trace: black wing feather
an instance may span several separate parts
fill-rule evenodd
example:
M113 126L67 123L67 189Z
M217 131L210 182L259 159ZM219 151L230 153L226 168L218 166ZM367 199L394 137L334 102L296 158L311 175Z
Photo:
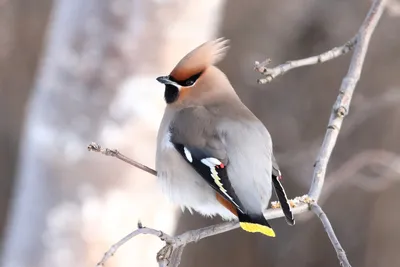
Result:
M291 209L290 205L283 187L280 181L281 177L281 173L279 169L279 167L274 157L273 155L272 178L275 190L275 192L281 205L284 214L287 222L290 225L294 225L295 221Z
M231 184L229 180L226 168L223 164L221 165L215 165L213 169L216 171L216 175L218 176L220 185L212 175L212 169L201 161L209 158L213 158L212 156L207 154L204 150L193 147L185 146L181 144L177 143L173 143L175 148L181 155L194 169L212 188L228 201L234 205L238 211L244 213L244 209ZM190 153L190 157L186 156L185 149Z

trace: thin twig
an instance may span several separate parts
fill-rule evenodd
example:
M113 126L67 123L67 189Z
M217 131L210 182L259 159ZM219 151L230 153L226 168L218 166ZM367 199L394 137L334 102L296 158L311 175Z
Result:
M104 155L108 156L115 157L129 164L146 172L155 176L157 175L157 172L153 169L149 167L131 159L120 153L118 150L114 149L110 149L106 148L104 150L101 146L94 142L92 142L92 143L87 146L89 147L87 147L89 151L93 151L101 153Z
M259 72L265 76L265 78L258 79L258 84L265 84L270 82L277 77L284 74L289 71L296 68L313 65L326 62L346 54L353 49L357 42L357 35L343 45L332 49L321 54L307 58L298 60L288 61L280 65L273 68L269 68L265 67L272 61L269 59L265 60L264 62L260 63L256 61L254 69Z
M355 87L360 76L371 35L375 28L383 12L386 0L375 0L356 36L344 45L333 49L318 56L300 60L288 62L273 69L269 69L265 68L268 61L261 64L257 64L256 69L267 76L266 82L290 70L298 67L310 65L327 61L347 53L354 47L355 49L348 72L342 82L338 97L333 107L325 137L316 161L314 171L311 187L309 191L309 196L306 201L293 209L294 214L301 213L309 210L310 205L313 210L320 218L325 227L328 235L337 251L339 260L343 266L350 266L344 252L333 231L328 219L321 209L316 203L321 193L325 178L327 165L336 142L344 117L348 114L350 103ZM142 229L148 229L150 233L164 239L167 244L157 255L157 260L160 266L168 266L175 267L179 265L181 258L182 252L186 244L197 241L204 238L226 232L239 227L238 222L228 222L224 223L186 232L175 237L168 236L157 230L148 228L142 228L137 230L130 234L113 246L105 255L100 263L103 264L119 247L130 239L139 234L144 233ZM109 156L113 156L147 172L156 176L156 171L148 167L126 157L116 150L102 149L99 145L92 143L87 149L96 151ZM272 209L268 209L264 214L265 218L268 219L283 217L282 210Z
M340 266L347 267L351 267L351 266L348 260L345 252L335 234L331 224L328 218L319 205L315 203L311 204L311 209L317 216L321 221L328 236L337 254L338 259L340 263Z
M143 234L147 234L156 236L163 241L167 242L168 243L172 243L174 242L174 238L168 235L161 231L155 229L144 227L139 227L138 229L132 232L110 247L110 248L104 255L102 259L96 266L103 266L106 261L112 256L113 256L118 249L128 241L136 236Z

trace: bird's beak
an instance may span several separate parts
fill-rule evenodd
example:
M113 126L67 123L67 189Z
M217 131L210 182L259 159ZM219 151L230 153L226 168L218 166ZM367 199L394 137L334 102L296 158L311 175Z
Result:
M171 82L168 77L169 76L161 76L155 79L157 80L157 81L163 84L171 84Z

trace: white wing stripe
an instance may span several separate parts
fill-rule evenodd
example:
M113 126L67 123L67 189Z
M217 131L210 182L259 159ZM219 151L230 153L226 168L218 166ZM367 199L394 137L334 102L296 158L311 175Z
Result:
M184 152L186 157L188 161L192 163L193 161L192 155L191 154L189 150L185 147L184 148Z

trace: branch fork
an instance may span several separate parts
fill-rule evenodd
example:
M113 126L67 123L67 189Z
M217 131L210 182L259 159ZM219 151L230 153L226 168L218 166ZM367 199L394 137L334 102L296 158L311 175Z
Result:
M326 133L314 166L313 180L308 194L291 200L292 212L298 214L311 210L320 220L337 254L340 266L351 267L344 250L339 242L327 217L318 203L324 182L328 163L336 142L344 117L348 114L351 100L356 85L359 79L371 36L385 8L386 0L374 0L364 21L356 35L343 45L332 49L319 55L299 60L290 61L273 68L266 68L272 60L268 59L260 63L256 61L254 69L264 76L257 83L265 84L293 69L325 62L346 54L354 49L348 72L342 81L338 96L333 106ZM184 247L188 244L204 238L239 228L238 222L225 222L220 224L186 232L177 236L173 237L155 229L144 227L138 222L138 229L123 238L109 249L97 266L102 266L117 250L122 245L134 237L141 234L147 234L154 235L167 243L157 254L157 259L159 266L168 267L175 267L179 265ZM88 147L89 151L93 151L117 158L152 175L157 175L156 171L125 156L118 151L106 148L105 149L95 143L91 143ZM263 214L267 220L284 216L279 202L272 202L272 207Z

